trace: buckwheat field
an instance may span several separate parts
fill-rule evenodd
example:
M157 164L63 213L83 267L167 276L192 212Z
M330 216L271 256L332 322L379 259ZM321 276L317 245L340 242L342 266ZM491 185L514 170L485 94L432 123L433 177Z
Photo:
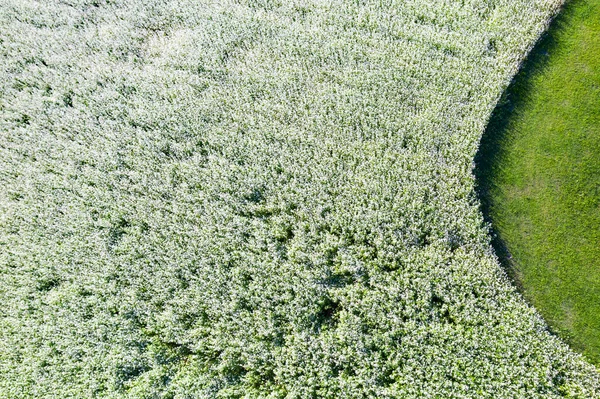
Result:
M0 0L0 398L599 398L600 373L553 335L536 311L523 300L497 261L475 192L474 157L489 116L522 61L562 4L560 0L222 0L218 1Z

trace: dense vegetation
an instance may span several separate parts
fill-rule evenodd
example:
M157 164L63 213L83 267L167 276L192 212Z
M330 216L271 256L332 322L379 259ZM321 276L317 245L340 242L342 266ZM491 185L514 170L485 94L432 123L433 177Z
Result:
M474 191L473 159L488 117L522 59L559 8L559 0L306 1L242 0L149 2L82 0L45 1L3 0L0 9L1 82L0 199L0 398L110 397L115 398L518 398L599 397L599 372L549 332L544 322L512 287L494 255Z
M596 364L600 364L600 0L571 2L555 21L547 36L532 53L493 119L484 137L481 154L482 186L487 188L487 201L491 218L499 236L510 252L509 265L527 297L556 331L568 339L572 346L586 355Z

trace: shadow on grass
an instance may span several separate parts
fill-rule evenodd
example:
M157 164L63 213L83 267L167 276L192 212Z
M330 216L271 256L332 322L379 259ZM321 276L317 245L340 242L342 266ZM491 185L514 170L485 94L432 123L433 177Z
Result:
M520 291L524 291L518 277L519 273L518 265L512 257L504 241L494 226L494 222L491 218L491 209L493 205L493 199L491 195L498 173L501 169L507 146L511 139L510 134L511 120L521 113L527 110L531 90L536 77L544 73L550 58L557 45L556 39L567 24L572 15L575 1L567 1L556 18L552 22L548 30L543 34L522 64L519 71L503 94L492 114L481 140L479 149L475 157L475 175L477 183L476 189L482 208L485 221L491 226L492 244L502 266Z

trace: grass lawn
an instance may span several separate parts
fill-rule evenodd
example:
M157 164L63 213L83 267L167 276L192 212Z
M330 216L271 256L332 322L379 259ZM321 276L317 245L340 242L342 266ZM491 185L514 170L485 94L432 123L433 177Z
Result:
M547 34L536 47L502 100L484 136L477 160L480 190L485 210L497 234L496 249L528 300L537 308L555 331L596 365L600 364L600 1L575 1L568 3Z

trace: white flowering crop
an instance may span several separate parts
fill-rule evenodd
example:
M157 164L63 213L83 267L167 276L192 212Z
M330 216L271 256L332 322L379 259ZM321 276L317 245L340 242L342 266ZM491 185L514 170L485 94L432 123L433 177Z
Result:
M496 260L474 193L473 159L490 112L524 57L560 6L560 0L151 0L0 0L0 387L0 398L596 398L600 389L599 373L549 332L545 323L513 288Z

